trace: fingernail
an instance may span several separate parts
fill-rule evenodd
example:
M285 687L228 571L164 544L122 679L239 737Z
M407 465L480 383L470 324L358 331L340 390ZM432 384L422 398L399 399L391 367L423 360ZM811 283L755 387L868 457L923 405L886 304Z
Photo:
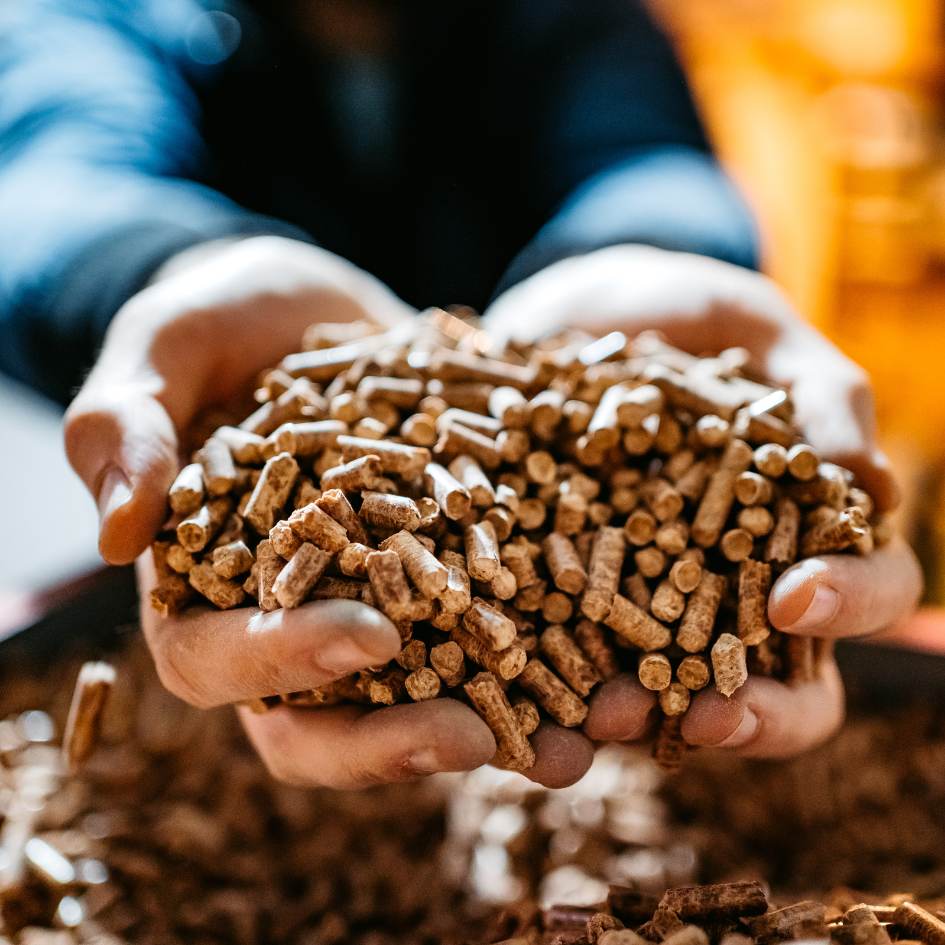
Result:
M741 719L736 729L720 742L708 747L731 748L741 747L750 742L757 734L760 724L760 720L751 709L746 706Z
M328 671L347 672L358 670L377 664L378 660L377 654L368 652L348 637L341 637L327 643L318 653L318 662Z
M442 765L433 749L427 748L414 753L409 758L407 762L407 767L413 772L418 775L428 775L436 773L444 769Z
M840 596L836 590L826 584L817 584L814 592L806 608L787 630L808 630L816 628L830 621L836 614L840 605Z
M97 499L100 523L104 523L108 517L130 500L132 496L130 484L123 471L118 466L111 466L104 475Z

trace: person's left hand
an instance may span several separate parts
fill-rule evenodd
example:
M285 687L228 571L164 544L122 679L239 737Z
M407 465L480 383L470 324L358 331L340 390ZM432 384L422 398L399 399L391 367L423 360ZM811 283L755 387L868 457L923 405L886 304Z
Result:
M505 292L486 311L483 325L498 345L511 338L530 340L567 326L601 334L618 329L631 336L644 329L659 329L673 345L694 353L715 352L735 345L749 349L753 369L791 390L797 422L821 456L852 469L882 512L895 506L898 494L887 461L876 445L872 396L865 373L797 315L773 283L761 275L708 258L630 245L612 247L556 263ZM921 591L921 578L914 554L898 537L869 556L828 555L799 562L782 574L771 591L768 610L772 626L784 632L832 639L876 634L912 611ZM818 745L842 723L844 708L843 686L831 653L823 653L815 681L794 685L754 676L729 699L708 688L697 695L683 721L682 734L691 745L731 748L751 757L786 757ZM595 741L634 741L651 733L656 697L626 674L602 686L593 697L584 733ZM575 781L590 755L586 751L577 759L560 758Z

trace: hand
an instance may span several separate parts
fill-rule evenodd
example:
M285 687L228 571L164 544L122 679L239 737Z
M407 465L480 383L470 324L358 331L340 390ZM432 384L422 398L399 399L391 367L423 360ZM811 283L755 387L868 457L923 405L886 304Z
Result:
M345 261L323 250L282 238L259 237L228 244L205 246L167 265L155 283L132 298L113 319L100 359L66 415L65 438L70 461L98 502L101 517L100 548L104 559L120 565L138 557L142 600L146 602L155 580L150 554L144 552L167 517L167 490L179 467L178 437L204 407L238 398L262 370L297 348L304 328L315 320L336 321L371 318L387 325L414 313L382 284ZM270 614L247 608L224 612L203 608L162 619L145 602L141 623L163 683L180 698L203 708L281 692L307 689L393 658L401 648L398 632L384 615L357 602L324 601ZM388 780L400 780L436 771L470 769L488 761L496 749L490 730L470 708L446 699L373 711L354 706L310 710L280 707L263 716L240 710L247 732L274 776L294 783L352 787Z
M740 346L749 349L754 370L791 389L797 419L810 443L826 458L852 469L883 511L896 505L897 493L887 461L876 445L872 396L865 373L799 317L769 279L746 270L706 258L636 246L617 246L558 262L501 295L484 315L484 327L500 343L511 336L525 341L569 325L599 334L618 329L630 335L647 328L658 328L673 345L696 353ZM778 630L833 639L876 633L912 611L922 588L915 556L900 538L865 558L833 554L803 561L788 569L774 585L769 600L769 619ZM697 694L682 724L683 737L693 745L728 747L749 756L780 757L798 753L826 739L842 722L844 701L841 681L831 655L821 660L817 681L793 686L766 678L752 678L728 700L712 690ZM623 676L603 686L594 697L584 731L593 740L633 741L650 732L655 700L633 677Z

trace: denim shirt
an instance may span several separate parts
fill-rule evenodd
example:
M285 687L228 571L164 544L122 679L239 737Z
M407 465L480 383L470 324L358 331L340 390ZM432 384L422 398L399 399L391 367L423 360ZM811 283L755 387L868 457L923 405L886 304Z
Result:
M755 266L756 236L750 213L712 155L672 47L639 3L628 0L393 0L380 5L391 15L389 44L371 54L318 45L298 18L302 4L183 0L18 0L0 10L0 369L64 402L91 364L112 315L169 256L204 240L273 232L318 243L369 270L416 307L462 303L481 308L499 291L559 259L617 243L645 243Z

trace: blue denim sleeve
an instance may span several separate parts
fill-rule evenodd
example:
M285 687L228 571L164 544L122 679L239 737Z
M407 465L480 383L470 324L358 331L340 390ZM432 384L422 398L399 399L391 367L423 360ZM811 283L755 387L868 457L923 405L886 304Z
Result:
M516 0L517 17L508 22L508 34L523 38L517 47L509 39L504 45L525 63L520 83L505 96L509 138L522 115L532 116L525 139L523 166L532 169L522 181L523 194L544 211L545 224L512 262L499 287L504 289L556 260L618 243L641 243L706 255L753 268L757 262L757 238L751 212L713 156L684 74L669 40L639 0L599 0L578 4L563 0Z
M582 183L510 264L499 288L499 292L561 259L618 244L636 243L712 257L749 268L757 268L757 236L753 218L738 191L711 155L692 147L668 145L642 150L614 163Z
M200 182L207 160L198 129L195 83L209 79L211 70L194 61L181 37L214 42L211 23L194 0L165 0L160 4L94 0L20 0L4 9L0 27L0 263L0 370L64 401L91 362L113 312L173 253L204 240L242 234L291 230L277 221L251 214Z

